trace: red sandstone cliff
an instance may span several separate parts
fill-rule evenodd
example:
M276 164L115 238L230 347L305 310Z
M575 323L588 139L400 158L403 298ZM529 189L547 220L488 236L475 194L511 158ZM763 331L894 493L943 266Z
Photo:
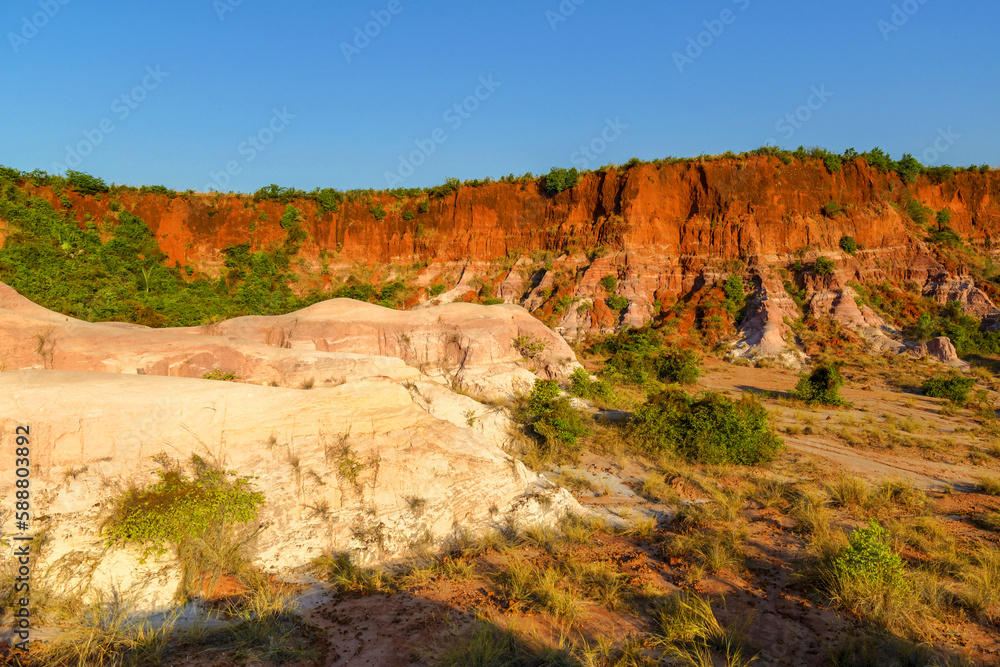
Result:
M760 157L642 166L584 175L576 187L548 197L540 183L467 186L443 197L430 197L428 213L417 211L425 196L398 201L384 192L342 203L337 213L319 213L314 201L293 201L304 214L309 237L300 254L309 272L334 274L359 262L374 265L428 263L421 280L424 285L466 272L461 291L476 274L495 287L493 293L552 317L551 297L562 295L579 300L574 308L556 308L555 322L568 332L640 323L655 315L653 305L688 299L729 272L740 270L775 312L790 312L773 269L823 254L838 261L836 275L820 284L806 276L808 292L838 290L847 280L911 282L935 298L947 293L985 312L993 305L965 275L965 269L924 242L927 234L903 212L910 198L936 211L947 208L952 212L950 227L981 253L1000 235L1000 173L961 173L939 185L923 176L912 186L857 159L831 175L820 160L783 162L775 157ZM286 205L238 195L197 195L173 197L122 193L119 205L146 221L171 261L211 273L219 268L222 248L249 240L256 249L283 240L285 233L278 224ZM98 200L68 192L77 221L111 215L109 195ZM599 279L609 273L618 277L617 294L629 299L630 306L620 316L607 308ZM837 247L842 236L853 236L862 249L852 258ZM373 203L382 205L388 214L378 222L368 210ZM37 192L61 207L55 192L43 187ZM546 272L539 251L552 252ZM594 303L590 309L578 312L578 303ZM826 206L833 202L843 211L835 214Z

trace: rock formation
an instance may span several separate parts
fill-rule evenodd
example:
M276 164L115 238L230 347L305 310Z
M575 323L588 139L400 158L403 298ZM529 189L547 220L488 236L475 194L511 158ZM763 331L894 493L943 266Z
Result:
M241 318L207 327L156 330L134 325L84 323L49 311L0 286L0 343L6 366L0 377L0 440L10 441L18 425L30 426L33 530L48 536L36 572L63 588L130 589L144 611L168 608L181 574L169 554L142 564L137 547L107 548L100 527L123 490L156 480L151 471L168 459L186 465L194 454L217 467L247 475L266 498L260 518L268 526L258 537L256 563L278 575L288 577L320 555L349 550L363 563L404 557L412 547L440 545L458 537L517 524L550 523L578 506L567 491L556 489L503 451L511 424L503 412L453 391L451 386L484 387L502 395L520 380L522 390L536 377L526 366L555 377L576 365L567 344L518 307L454 304L407 314L344 299L322 304L280 318ZM0 461L0 496L13 497L13 456ZM544 345L533 360L524 360L513 341L529 334ZM241 382L201 379L211 370L241 375ZM13 532L12 515L2 516L4 532Z

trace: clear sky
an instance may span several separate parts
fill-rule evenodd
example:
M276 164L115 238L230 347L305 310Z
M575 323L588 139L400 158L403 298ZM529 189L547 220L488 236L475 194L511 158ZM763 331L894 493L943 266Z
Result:
M908 151L927 164L1000 164L1000 39L1000 4L993 0L840 0L836 2L740 0L611 2L595 0L360 0L354 1L148 0L5 0L0 6L0 165L60 173L66 166L118 183L247 192L271 183L302 188L424 187L445 181L547 171L553 166L589 168L643 158L738 152L766 144L865 150L878 145L896 158Z

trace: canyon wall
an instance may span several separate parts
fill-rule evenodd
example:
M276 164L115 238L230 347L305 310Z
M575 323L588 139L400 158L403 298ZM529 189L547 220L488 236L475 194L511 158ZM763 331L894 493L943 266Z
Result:
M960 173L939 184L924 176L907 185L894 172L881 173L859 158L832 174L818 159L783 161L776 157L756 157L655 164L584 174L576 187L549 196L543 181L464 186L448 195L397 199L387 193L363 193L341 203L337 212L321 212L313 200L294 200L309 236L296 261L304 278L295 289L323 288L364 264L370 281L392 277L399 267L418 265L418 293L407 306L428 302L424 287L440 283L451 289L437 300L471 300L487 295L523 305L562 333L570 336L648 322L676 301L701 303L720 280L735 272L745 279L753 297L742 325L744 338L755 355L769 323L772 343L787 336L784 320L795 317L797 308L782 288L790 266L825 256L836 262L833 276L793 273L810 303L818 293L825 304L849 282L905 284L927 298L959 300L979 316L993 311L992 286L976 280L962 254L944 252L928 241L938 210L951 211L949 225L979 258L989 254L1000 228L1000 172ZM81 224L113 215L114 204L144 219L170 260L199 274L218 275L226 246L250 241L254 250L277 246L287 235L278 223L287 205L241 195L193 194L176 196L130 193L94 198L67 192L71 212ZM911 199L928 208L928 223L921 228L906 211ZM860 249L852 256L838 246L843 236L854 237ZM35 190L59 208L66 204L48 187ZM628 299L624 308L608 308L610 295ZM599 281L610 274L616 278L611 294ZM378 221L370 209L381 204L387 215ZM865 327L883 325L870 317Z

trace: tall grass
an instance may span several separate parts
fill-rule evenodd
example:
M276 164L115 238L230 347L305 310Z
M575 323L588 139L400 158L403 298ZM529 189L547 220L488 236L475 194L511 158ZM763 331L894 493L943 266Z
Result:
M743 657L745 652L744 639L746 625L737 625L724 628L719 622L707 599L689 592L679 592L666 597L659 601L654 611L654 630L652 634L653 643L663 649L663 659L695 667L715 665L714 655L718 654L724 657L727 665L735 666L750 665L755 659Z

